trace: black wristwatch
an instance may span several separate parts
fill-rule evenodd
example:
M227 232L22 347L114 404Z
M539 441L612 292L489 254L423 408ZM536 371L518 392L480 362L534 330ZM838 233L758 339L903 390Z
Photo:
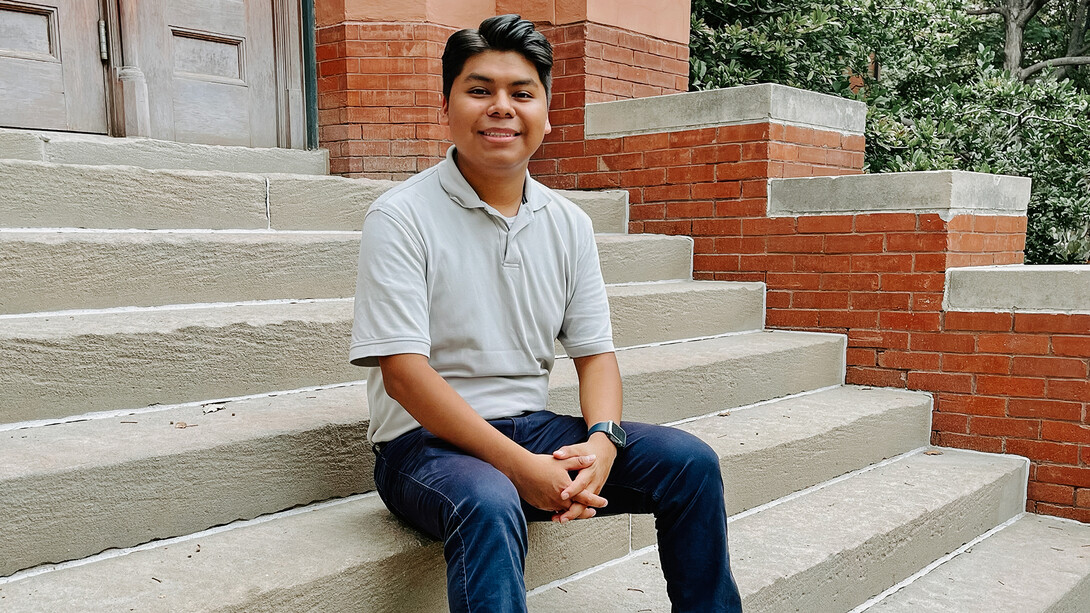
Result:
M626 432L622 429L620 425L612 421L604 421L593 425L588 431L587 437L589 438L595 432L604 432L610 440L619 450L624 448L626 444Z

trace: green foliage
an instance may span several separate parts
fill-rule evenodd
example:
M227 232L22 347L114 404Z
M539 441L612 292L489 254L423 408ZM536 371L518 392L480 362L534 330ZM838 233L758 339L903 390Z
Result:
M1090 259L1090 95L1078 87L1079 79L1054 80L1046 75L1024 84L1001 71L1002 21L967 15L964 0L902 0L898 2L847 0L763 2L718 0L692 0L691 87L697 89L772 82L863 100L868 104L866 170L872 172L953 169L1028 176L1034 180L1029 212L1026 255L1028 263L1078 263ZM1044 20L1026 33L1042 49L1066 45ZM1038 58L1047 50L1032 52Z

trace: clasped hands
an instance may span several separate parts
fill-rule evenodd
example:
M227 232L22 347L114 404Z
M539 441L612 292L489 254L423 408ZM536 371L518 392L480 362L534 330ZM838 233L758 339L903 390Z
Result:
M597 508L605 507L608 501L599 494L608 477L617 453L616 447L604 436L597 436L584 443L561 447L550 455L534 454L510 477L522 499L534 507L554 512L552 521L563 523L575 519L586 519L594 516ZM573 480L568 473L578 472Z

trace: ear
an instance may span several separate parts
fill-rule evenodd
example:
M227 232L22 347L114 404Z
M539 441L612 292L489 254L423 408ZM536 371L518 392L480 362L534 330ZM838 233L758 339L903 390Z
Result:
M551 133L552 129L552 127L547 114L546 117L544 127L544 134L547 135Z
M439 121L440 125L449 125L449 117L448 113L449 101L446 96L442 96L441 100L441 104L439 116Z

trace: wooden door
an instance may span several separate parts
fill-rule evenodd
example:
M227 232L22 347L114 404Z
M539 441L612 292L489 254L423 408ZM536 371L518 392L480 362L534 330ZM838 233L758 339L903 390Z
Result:
M104 65L100 57L99 38L100 0L45 0L23 1L0 0L0 127L10 127L105 133L108 129Z
M275 147L293 145L280 139L282 119L278 104L277 48L275 42L274 0L189 0L182 2L163 0L120 0L120 16L125 52L124 65L140 69L145 79L149 136L160 139L209 144Z

